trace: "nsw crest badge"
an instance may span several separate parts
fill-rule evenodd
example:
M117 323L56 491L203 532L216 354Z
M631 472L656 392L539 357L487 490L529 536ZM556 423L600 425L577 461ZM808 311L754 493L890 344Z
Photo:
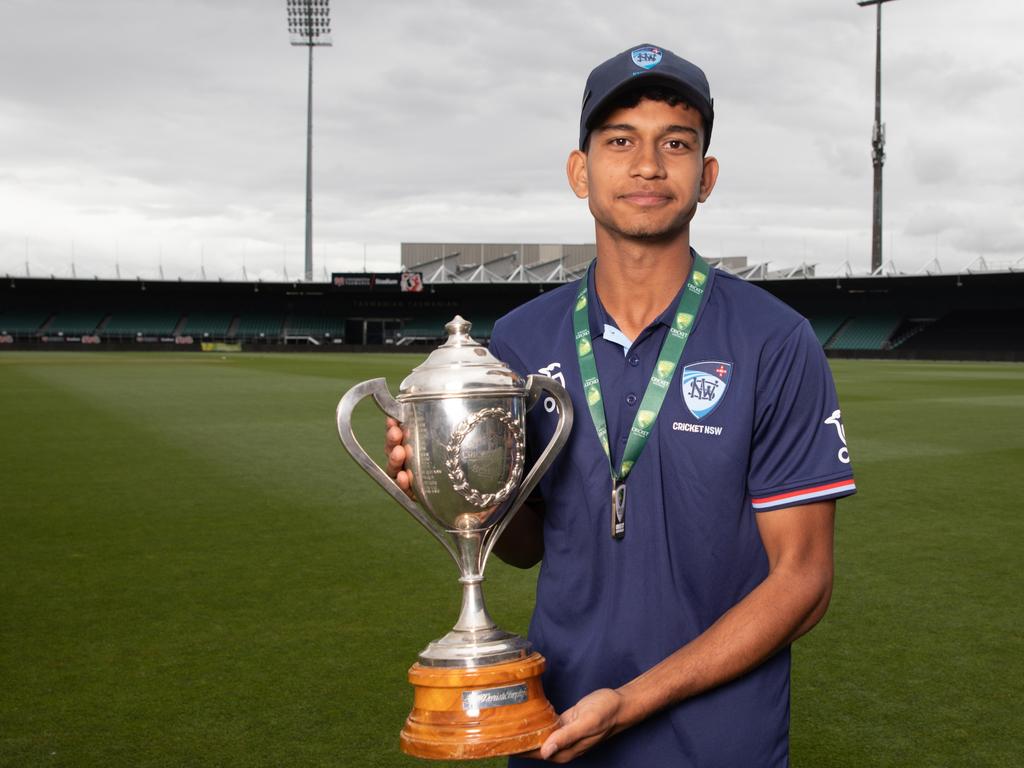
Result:
M651 46L644 46L631 51L631 58L635 65L644 69L649 70L661 62L663 55L661 49Z
M718 361L703 361L686 365L683 370L681 387L684 403L695 418L699 420L707 416L715 410L721 402L727 390L732 377L733 363Z

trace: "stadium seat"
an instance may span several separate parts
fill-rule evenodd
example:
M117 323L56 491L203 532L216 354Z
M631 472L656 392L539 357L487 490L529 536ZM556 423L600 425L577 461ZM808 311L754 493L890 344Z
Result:
M183 335L206 337L227 337L234 314L228 312L189 312L182 331Z
M404 338L437 339L445 338L446 333L444 326L451 319L448 315L443 317L438 315L424 318L414 318L404 322L400 334Z
M180 313L175 311L126 311L113 314L103 328L103 335L108 336L130 336L145 335L168 336L172 335L180 319Z
M47 333L70 335L93 334L106 316L103 312L91 311L93 312L61 312L54 317L47 328Z
M321 337L328 336L344 338L346 326L346 317L305 314L293 314L288 316L285 325L285 334L291 336L306 336Z
M855 317L843 326L828 344L826 349L845 350L879 350L884 349L887 342L900 325L901 316L893 314L870 314Z
M845 315L822 315L818 316L809 316L808 319L817 338L819 343L824 347L827 343L837 331L846 319Z
M39 330L49 317L49 313L37 311L8 311L0 315L0 334L32 334Z
M479 316L472 321L472 325L470 333L475 339L489 339L493 331L494 325L497 319L492 317Z
M279 338L282 334L284 323L284 315L270 313L246 313L241 315L236 333L238 337L251 339L258 338Z

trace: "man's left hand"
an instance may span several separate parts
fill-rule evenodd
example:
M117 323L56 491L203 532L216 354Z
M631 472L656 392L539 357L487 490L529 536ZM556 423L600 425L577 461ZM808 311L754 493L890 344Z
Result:
M549 736L535 755L543 759L558 763L566 763L582 754L595 745L617 732L617 727L623 706L623 696L616 691L609 689L600 689L584 697L574 706L562 713L558 729Z

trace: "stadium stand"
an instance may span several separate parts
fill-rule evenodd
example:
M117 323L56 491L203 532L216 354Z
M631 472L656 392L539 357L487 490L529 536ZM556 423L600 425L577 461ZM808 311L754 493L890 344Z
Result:
M479 316L472 321L471 335L476 339L489 339L493 332L493 328L498 318L487 316Z
M935 323L935 318L907 318L898 328L895 333L891 336L889 344L891 350L899 347L918 334L927 330Z
M443 325L458 313L473 323L473 337L486 344L496 317L558 285L554 283L428 283L421 292L402 292L391 286L360 287L321 283L211 282L47 279L8 276L0 281L0 349L201 349L201 342L234 342L264 351L327 351L429 348L444 338ZM830 357L1024 361L1024 271L999 273L774 279L753 280L807 318Z
M104 336L128 336L145 335L168 336L173 335L181 316L179 312L171 311L127 311L113 313L103 327Z
M444 327L451 317L434 314L426 317L412 318L405 321L400 332L400 337L404 339L422 339L426 340L443 339L446 334ZM475 322L471 333L476 333Z
M230 326L234 317L231 312L190 312L185 319L181 334L202 337L210 337L223 338L228 336Z
M237 337L245 339L269 338L276 339L282 335L284 324L284 318L282 314L250 312L240 315L236 333Z
M106 316L104 312L92 311L84 312L60 312L51 320L46 329L47 333L70 335L93 334L101 324Z
M305 314L292 314L286 319L284 330L285 336L297 336L321 338L326 336L337 337L344 337L346 329L346 321L345 317L329 316L321 316Z
M827 343L836 333L848 317L844 315L825 315L823 316L813 316L808 318L811 325L820 344L824 347Z
M435 315L424 318L412 318L404 321L400 334L401 338L430 339L444 339L446 335L445 325L452 319L452 315ZM472 325L470 333L474 338L489 338L497 318L492 315L487 315L480 313L475 313L465 318L471 321Z
M13 311L0 314L0 333L7 334L35 334L46 322L49 317L49 313L44 311Z
M868 314L857 316L851 319L842 326L827 345L825 349L850 350L880 350L886 348L886 344L901 323L901 317L897 315L885 314L879 315Z
M919 357L938 357L951 350L960 351L962 357L969 351L986 359L999 359L1004 357L1001 353L1009 350L1024 351L1024 320L1020 312L1000 310L957 310L942 317L930 324L926 331L907 339L900 347L901 351L912 353Z

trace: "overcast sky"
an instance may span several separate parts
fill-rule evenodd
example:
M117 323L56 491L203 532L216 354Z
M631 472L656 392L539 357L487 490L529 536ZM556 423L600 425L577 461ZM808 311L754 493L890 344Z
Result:
M382 0L354 3L333 0L333 47L316 49L314 69L314 273L363 269L396 270L400 241L593 243L593 220L565 184L564 162L576 139L582 88L590 68L621 50L649 41L700 64L708 75L717 107L712 148L722 167L717 188L692 225L692 243L708 257L743 255L776 268L816 262L820 272L837 271L847 260L861 273L870 265L874 12L849 0L732 0L728 2L569 0ZM284 0L1 0L0 5L0 273L69 276L74 261L77 276L156 275L234 279L302 274L304 229L306 49L289 46ZM900 0L883 5L883 115L888 137L885 171L885 258L912 272L936 256L947 272L980 257L1007 265L1024 256L1024 63L1019 38L1024 26L1024 5L1014 0Z

